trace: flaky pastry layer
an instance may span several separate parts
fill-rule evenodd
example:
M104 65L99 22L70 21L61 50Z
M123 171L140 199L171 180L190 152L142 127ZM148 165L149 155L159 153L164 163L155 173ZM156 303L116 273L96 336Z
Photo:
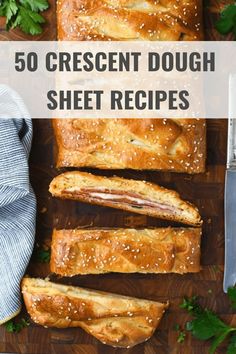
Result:
M159 228L157 229L145 229L141 230L131 229L94 229L54 230L52 239L50 267L51 271L62 276L72 276L80 274L98 274L110 272L132 273L136 272L143 273L177 273L200 272L200 253L201 229L195 228Z
M155 41L159 40L166 41L191 41L203 39L202 15L202 0L132 0L58 0L57 4L58 40L90 40L94 41L101 40L106 41L110 40L115 41L138 41L136 40Z
M159 186L145 181L127 179L116 177L107 177L99 176L84 172L73 171L64 173L54 178L50 184L49 190L52 195L64 199L71 199L94 204L102 205L134 212L160 218L188 224L190 225L199 226L202 224L201 217L196 207L186 201L182 200L177 192Z
M159 323L164 312L168 305L156 302L97 291L70 286L62 285L39 279L28 278L24 278L22 282L22 291L26 307L33 321L43 326L63 328L72 327L80 327L104 343L117 347L131 347L148 339L152 335Z
M204 172L205 168L206 148L206 125L204 119L54 119L53 124L58 149L57 162L57 167L92 167L102 169L125 169L127 168L141 170L145 169L162 170L174 172L199 173Z

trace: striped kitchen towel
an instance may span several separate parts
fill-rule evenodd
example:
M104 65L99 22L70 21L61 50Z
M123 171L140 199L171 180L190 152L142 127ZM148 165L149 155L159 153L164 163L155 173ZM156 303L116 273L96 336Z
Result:
M34 194L30 184L29 178L28 161L32 137L32 122L26 109L20 97L13 91L6 86L0 85L0 324L5 322L20 312L21 306L20 283L30 259L34 244L36 209L36 202Z

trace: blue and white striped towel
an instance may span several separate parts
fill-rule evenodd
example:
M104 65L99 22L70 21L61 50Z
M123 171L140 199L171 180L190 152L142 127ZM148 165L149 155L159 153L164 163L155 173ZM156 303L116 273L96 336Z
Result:
M36 202L34 194L29 182L28 159L31 146L32 134L32 122L26 109L20 97L13 91L6 86L0 85L0 325L19 313L21 306L20 283L29 261L33 249L35 232Z

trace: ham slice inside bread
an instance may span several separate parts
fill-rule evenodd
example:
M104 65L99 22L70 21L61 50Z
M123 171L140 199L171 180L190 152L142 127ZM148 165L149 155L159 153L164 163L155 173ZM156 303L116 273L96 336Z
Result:
M71 199L89 203L107 206L130 211L155 217L163 219L171 220L182 223L195 226L200 226L202 222L197 208L188 202L181 199L178 193L173 191L145 181L127 179L116 177L106 177L93 175L89 173L76 171L64 173L54 178L50 185L49 190L53 196L65 199Z

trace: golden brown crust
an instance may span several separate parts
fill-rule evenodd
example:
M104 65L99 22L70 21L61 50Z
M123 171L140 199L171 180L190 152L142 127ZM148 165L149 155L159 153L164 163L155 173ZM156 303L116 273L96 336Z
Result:
M154 0L147 0L143 1L137 0L58 0L57 4L58 36L58 40L90 40L94 41L99 40L117 40L149 40L153 41L160 40L172 41L187 40L203 40L202 19L202 0L162 0L158 1Z
M47 327L56 327L60 328L75 327L80 327L104 343L118 347L131 347L146 340L152 335L159 323L164 312L168 305L156 302L96 291L52 283L40 279L24 278L22 282L22 291L26 308L34 322Z
M127 179L116 177L106 177L94 175L85 172L73 171L64 173L54 178L50 184L49 190L52 195L64 199L69 199L117 208L155 217L184 223L196 226L200 226L202 222L197 208L191 204L182 200L176 192L145 181Z
M80 274L99 274L109 272L131 273L135 272L144 273L177 273L200 272L200 253L201 229L193 228L160 228L158 229L146 229L142 230L128 229L112 229L108 230L100 229L82 230L78 229L70 230L54 230L52 240L52 249L50 266L51 271L62 276L72 276Z
M127 168L140 170L145 169L165 170L175 172L199 173L204 172L205 168L206 146L205 142L206 128L204 119L55 119L53 123L58 149L57 167L92 167L102 169L123 169Z

